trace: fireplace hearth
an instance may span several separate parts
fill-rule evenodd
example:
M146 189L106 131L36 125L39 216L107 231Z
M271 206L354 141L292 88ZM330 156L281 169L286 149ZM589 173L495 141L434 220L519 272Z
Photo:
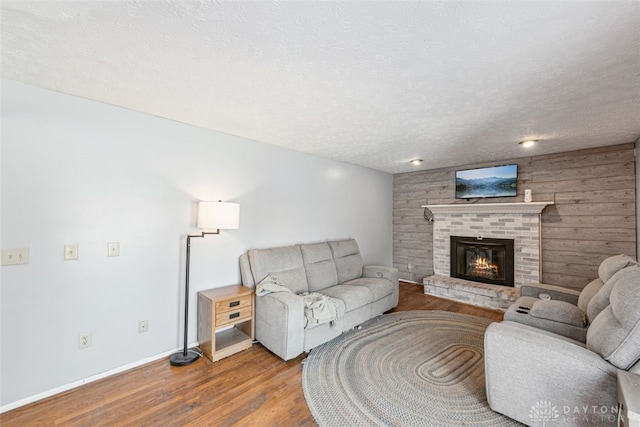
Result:
M503 239L474 237L450 236L450 246L451 250L450 263L450 276L458 278L490 284L514 287L514 239Z

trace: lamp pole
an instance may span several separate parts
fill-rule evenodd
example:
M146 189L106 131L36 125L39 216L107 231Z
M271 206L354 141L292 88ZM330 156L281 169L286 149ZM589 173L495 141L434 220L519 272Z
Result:
M188 322L189 318L188 314L189 308L189 285L190 263L190 259L191 237L203 237L207 234L219 234L220 230L213 232L203 232L199 235L187 235L186 252L186 262L185 285L185 299L184 324L183 351L172 354L170 358L170 364L174 366L186 366L196 361L200 355L200 352L194 349L188 349Z

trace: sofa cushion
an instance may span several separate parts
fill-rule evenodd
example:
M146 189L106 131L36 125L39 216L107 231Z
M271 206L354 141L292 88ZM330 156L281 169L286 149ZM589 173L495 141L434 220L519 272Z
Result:
M336 267L339 283L343 283L347 281L361 277L362 275L363 262L359 250L357 242L353 239L346 240L329 242L333 257Z
M309 289L310 292L316 292L331 286L338 285L338 276L331 249L328 243L318 243L316 244L308 244L300 245L300 247L305 267Z
M248 251L249 259L254 278L255 283L259 283L269 274L271 274L280 280L281 284L295 293L300 293L309 291L301 251L298 245L267 249L256 249Z
M393 287L392 283L388 280L379 278L365 278L363 277L345 282L344 285L361 286L366 287L371 293L372 297L372 301L376 301L385 297L393 293Z
M592 322L610 303L610 295L613 288L617 282L618 278L622 271L627 270L624 268L615 273L611 278L604 283L604 284L595 294L590 300L587 306L587 312L586 312L589 322Z
M578 299L577 305L583 312L587 313L588 305L591 300L596 293L604 286L604 282L598 277L587 285L581 292Z
M285 287L292 291L293 293L298 294L308 292L308 288L306 284L306 280L305 269L302 267L294 268L294 269L270 272L269 274Z
M322 291L322 294L344 301L346 313L369 304L374 301L373 299L372 292L367 288L363 286L356 286L342 284L327 288Z
M620 254L608 258L602 261L598 269L598 274L600 278L605 283L616 273L622 269L629 266L637 265L636 260L624 254Z
M640 266L637 265L620 270L604 286L612 285L610 296L610 305L603 310L593 321L587 333L587 347L601 356L619 369L627 370L640 360Z

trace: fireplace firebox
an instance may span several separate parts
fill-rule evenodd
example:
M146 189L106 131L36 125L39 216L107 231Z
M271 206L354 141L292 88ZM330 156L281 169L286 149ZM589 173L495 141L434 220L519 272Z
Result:
M514 287L514 239L499 239L476 237L450 236L451 245L450 276L475 281L491 284L509 286Z

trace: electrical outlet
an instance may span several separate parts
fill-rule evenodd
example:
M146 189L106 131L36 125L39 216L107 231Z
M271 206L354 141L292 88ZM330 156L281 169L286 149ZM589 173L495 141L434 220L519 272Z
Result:
M92 339L91 334L87 333L83 333L78 336L78 347L79 349L83 349L91 346L92 342Z
M120 246L119 242L110 242L112 243L108 243L108 257L116 257L120 255Z
M64 260L77 260L78 258L78 244L65 244L64 247Z
M148 332L148 327L149 327L147 318L144 320L139 321L138 326L138 332L140 333L144 333Z
M407 265L409 271L411 271L413 266L411 265L413 264L409 263Z
M13 249L2 249L2 265L4 266L25 264L29 264L29 252L28 248L17 248Z

